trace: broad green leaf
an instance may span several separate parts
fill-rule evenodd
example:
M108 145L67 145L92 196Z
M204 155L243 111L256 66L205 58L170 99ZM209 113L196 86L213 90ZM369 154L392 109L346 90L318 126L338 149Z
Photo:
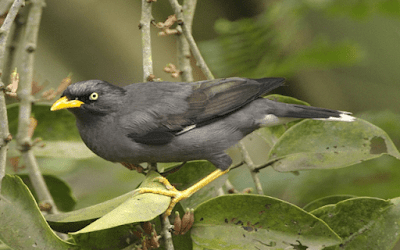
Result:
M163 195L148 193L143 194L135 194L127 199L117 207L97 220L72 235L75 235L87 233L95 231L102 230L119 226L129 224L152 220L157 216L163 213L169 206L171 198ZM165 186L157 181L153 179L160 176L155 172L150 172L145 180L140 187L146 187L164 190L166 190Z
M36 157L62 158L84 159L91 157L95 157L95 154L88 148L86 146L83 142L73 141L42 141L39 145L32 148L33 152ZM21 156L20 152L17 147L17 144L15 140L12 140L9 145L8 157L12 157Z
M388 249L392 249L395 244L400 238L400 230L399 226L400 220L400 198L396 198L391 200L385 200L376 198L364 197L359 197L342 201L332 205L326 205L311 212L312 214L325 221L337 234L343 238L343 242L340 246L330 247L325 249L350 249L352 250L377 249L383 250Z
M316 209L326 205L335 204L341 201L356 197L353 195L331 195L333 196L324 197L313 201L304 206L303 209L308 212L312 211Z
M158 163L157 166L157 170L160 174L161 173L167 172L171 170L172 172L174 171L173 169L178 167L182 165L184 163L180 162L171 162L169 163Z
M17 249L76 249L74 245L68 243L60 239L50 228L44 219L32 195L29 190L19 177L6 175L2 181L0 204L0 212L1 216L0 223L0 240L12 248Z
M50 105L46 104L36 103L32 106L32 115L38 122L37 126L34 133L34 137L39 137L46 141L81 141L75 122L75 118L72 113L66 110L60 110L56 112L50 111ZM7 106L7 111L9 123L10 131L11 135L16 135L18 126L19 104L12 104Z
M68 211L72 210L76 203L76 199L72 194L71 188L67 184L67 183L55 176L51 175L43 175L44 179L58 209L62 211ZM28 175L26 174L18 175L28 187L31 191L37 201L37 196Z
M365 120L377 126L385 131L390 137L394 143L399 149L400 145L400 114L387 110L383 111L367 111L360 114L357 114L357 117Z
M123 203L129 199L138 196L142 196L147 194L139 195L134 190L112 199L98 204L77 210L65 213L57 214L45 215L46 219L52 228L57 231L66 233L71 232L75 232L85 227L97 219L109 213L115 209ZM140 186L141 187L159 187L160 183L154 182L149 178L146 178ZM154 177L152 174L150 177Z
M283 125L281 125L270 127L265 127L260 129L255 132L262 137L270 146L272 148L273 146L284 133L291 127L296 124L300 122L300 120L296 120L298 121L293 121ZM281 95L277 94L272 94L274 95L269 95L264 98L266 98L274 101L292 104L296 104L309 106L311 105L306 102L302 101L295 98Z
M78 245L84 249L108 250L113 249L124 249L130 245L136 242L140 243L142 239L138 239L131 231L135 231L135 226L131 224L129 225L124 225L112 228L81 234L73 235L74 242Z
M171 174L167 177L171 184L175 186L178 190L182 191L188 188L205 177L212 172L216 170L214 165L207 161L193 161L185 164L180 170L175 173ZM218 196L218 189L221 188L227 179L227 175L220 177L209 184L202 188L187 199L180 201L183 207L195 208L200 203L214 197Z
M304 101L297 99L293 97L286 96L278 94L272 94L267 96L264 98L278 102L280 102L294 104L309 106L310 106L310 104Z
M332 122L326 121L304 120L290 128L279 140L271 150L269 155L271 163L275 170L280 171L293 171L309 169L317 169L338 168L348 166L378 157L384 154L387 154L400 159L400 154L391 140L383 130L361 119L351 122Z
M110 200L85 208L73 211L67 213L53 214L46 215L45 217L51 227L56 231L65 233L77 231L85 227L97 219L101 217L110 212L117 207L122 203L134 195L134 191L130 192Z
M47 104L39 104L32 105L32 115L38 122L33 138L39 137L44 141L37 146L33 147L33 151L36 157L70 158L75 158L79 159L93 157L95 156L84 144L81 139L75 123L75 118L71 113L66 110L62 110L55 112L50 111L50 106ZM18 124L19 104L14 104L7 106L7 110L10 130L10 133L15 136L17 132ZM21 155L14 140L10 142L8 157L13 157Z
M104 249L121 249L128 246L133 244L140 245L142 240L136 237L132 232L135 231L142 231L140 224L128 224L120 226L102 230L90 232L89 233L73 235L74 242L80 246L85 249L95 249L99 250ZM192 241L190 237L190 233L186 233L185 235L178 235L172 234L174 248L178 250L179 249L192 249ZM159 217L156 217L150 222L155 225L155 229L157 234L161 234L161 225ZM184 212L180 204L177 204L176 209L180 211L181 218ZM162 245L160 249L164 249ZM160 240L161 245L163 240Z
M195 222L191 232L193 241L197 248L193 249L303 249L320 249L323 247L339 244L342 240L324 222L294 205L275 198L257 195L227 195L218 197L201 204L195 211Z

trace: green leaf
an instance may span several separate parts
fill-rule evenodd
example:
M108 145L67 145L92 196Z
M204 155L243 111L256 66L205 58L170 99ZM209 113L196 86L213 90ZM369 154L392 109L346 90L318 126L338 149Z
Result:
M387 110L383 111L367 111L360 114L357 114L357 117L365 120L377 126L385 131L390 137L398 148L400 147L400 114Z
M216 170L214 165L207 161L192 161L185 164L180 170L175 173L169 175L168 179L172 185L174 185L177 189L182 191L188 188L212 172ZM181 201L183 207L195 208L199 204L209 199L217 196L218 194L217 190L224 184L228 177L227 175L220 177L199 190L190 197L186 199Z
M75 118L71 113L66 110L62 110L55 112L51 112L49 104L39 104L32 105L32 115L38 122L33 138L39 137L44 141L37 146L33 147L33 152L36 157L69 158L73 158L82 159L96 156L84 144L81 139L75 123ZM10 130L11 135L16 135L18 126L19 104L7 105L7 111ZM9 145L8 157L20 156L20 152L14 139Z
M296 124L300 122L302 120L296 120L298 121L293 121L283 125L279 125L270 127L265 127L257 130L256 133L262 137L270 146L272 148L273 146L282 135L291 127ZM277 94L273 94L265 97L266 98L275 101L284 103L295 104L310 106L311 105L306 102L302 101L295 98L281 95Z
M0 212L1 216L0 225L0 239L10 247L16 249L75 249L74 245L66 242L57 237L50 228L44 219L32 195L29 190L19 177L6 175L2 180L2 184L0 202Z
M121 204L128 199L134 195L134 191L130 192L110 200L85 208L66 213L55 214L51 214L44 216L53 230L64 233L73 232L77 231L85 227L97 219L101 217L110 212Z
M279 140L271 150L269 155L271 163L275 170L280 171L293 171L309 169L315 169L338 168L360 163L362 161L373 159L385 154L387 154L400 159L400 154L387 134L381 129L361 119L351 122L336 122L309 120L304 120L289 129Z
M163 195L148 193L143 194L134 194L114 209L97 220L72 235L75 235L87 233L95 231L102 230L119 226L129 224L147 221L149 221L166 211L170 203L171 198ZM157 181L154 181L154 178L161 176L155 172L150 172L140 187L145 187L166 190L165 186Z
M354 42L348 40L333 42L325 38L316 39L313 43L308 43L303 31L307 29L303 20L307 12L307 4L302 1L283 2L277 1L268 6L265 12L257 18L250 18L231 21L220 19L215 22L215 31L220 34L216 39L199 43L201 51L213 72L220 77L238 75L254 78L269 75L279 75L288 77L300 71L310 69L322 69L353 65L359 62L363 57L363 50Z
M57 231L66 233L71 232L75 232L85 227L97 219L111 212L123 203L129 199L140 195L136 194L135 190L112 199L98 204L81 209L65 213L57 214L45 215L46 219L52 228ZM152 182L148 177L141 185L141 187L159 187L159 184L156 182Z
M325 246L329 246L339 244L342 240L322 221L292 204L271 197L256 195L227 195L215 198L200 205L195 211L195 222L191 232L192 237L194 244L199 249L281 249L305 247L304 249L320 249Z
M90 232L89 233L74 235L73 236L74 241L80 246L85 249L107 250L110 249L122 249L127 246L135 244L137 245L141 245L142 238L138 238L131 232L136 231L141 231L139 224L128 224L120 226L102 230ZM172 234L174 249L192 249L192 241L188 232L184 235L178 235ZM155 225L155 229L158 234L161 234L161 225L159 217L156 217L150 222ZM176 209L180 211L181 217L184 213L180 204L177 204ZM164 249L162 245L160 249ZM131 247L130 249L135 249Z
M58 209L62 211L68 211L72 210L76 203L76 199L72 194L71 188L62 180L55 176L51 175L43 175L46 184L55 202ZM31 182L27 174L18 175L28 187L31 191L37 201L37 196L34 190Z
M349 249L353 250L362 249L381 249L379 250L392 249L400 237L400 231L399 227L400 219L400 198L396 198L391 200L385 200L376 198L362 197L344 200L333 205L328 205L320 208L313 211L312 214L323 220L343 238L343 242L340 246L325 248L328 249Z
M333 196L324 197L313 201L309 203L303 207L304 210L309 212L326 205L335 204L341 201L356 197L353 195L331 195Z
M139 239L131 232L135 229L134 225L125 225L107 229L81 234L73 235L73 238L77 245L78 245L84 249L109 250L110 249L124 249L128 246L136 242L140 242L141 239Z
M50 111L50 105L46 104L36 103L32 107L32 115L38 122L37 126L34 133L34 137L39 137L46 141L81 141L80 136L75 123L75 118L73 114L66 110L62 110L55 112ZM15 103L7 106L7 111L9 123L10 131L11 135L16 135L18 127L19 104Z

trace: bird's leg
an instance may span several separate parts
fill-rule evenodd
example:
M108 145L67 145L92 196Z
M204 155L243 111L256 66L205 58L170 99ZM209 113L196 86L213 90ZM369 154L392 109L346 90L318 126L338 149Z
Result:
M139 164L139 166L135 164L129 163L121 162L122 165L130 170L135 170L139 173L142 173L144 171L143 166L142 168Z
M216 179L221 176L227 173L229 169L223 171L219 169L217 169L201 180L185 190L181 191L178 190L170 184L168 180L162 177L155 178L160 182L164 184L168 190L161 190L150 188L141 188L137 191L140 193L152 193L159 194L171 197L172 199L170 204L164 215L165 216L169 216L171 213L175 205L180 201L189 197L200 189Z

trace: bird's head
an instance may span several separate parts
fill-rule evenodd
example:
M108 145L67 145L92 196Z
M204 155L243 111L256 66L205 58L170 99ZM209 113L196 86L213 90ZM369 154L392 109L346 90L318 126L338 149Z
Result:
M60 98L52 105L51 110L52 111L63 109L67 109L75 114L82 113L106 114L117 109L125 94L126 90L122 88L101 80L89 80L85 81L77 82L67 87Z

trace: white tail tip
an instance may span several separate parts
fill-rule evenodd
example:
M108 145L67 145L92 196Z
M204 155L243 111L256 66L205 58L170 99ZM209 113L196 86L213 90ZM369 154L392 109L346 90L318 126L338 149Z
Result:
M336 117L322 118L314 118L314 120L319 120L336 121L351 122L355 121L356 118L348 114L352 114L349 112L342 112L340 115L340 117Z

